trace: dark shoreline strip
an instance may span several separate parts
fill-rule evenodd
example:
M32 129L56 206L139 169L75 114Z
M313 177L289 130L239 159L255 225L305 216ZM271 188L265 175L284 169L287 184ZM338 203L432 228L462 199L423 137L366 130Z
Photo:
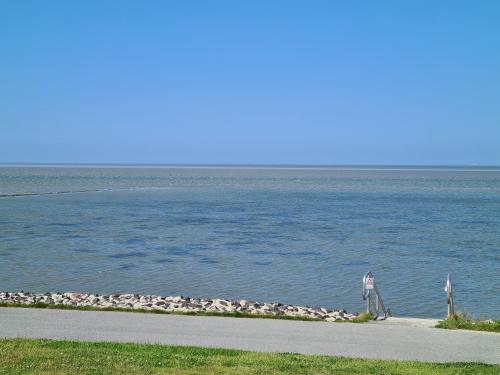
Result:
M62 191L52 192L30 193L20 193L4 194L0 194L0 198L18 197L31 196L55 195L64 194L82 193L97 192L113 191L120 190L129 190L127 189L92 189L90 190L84 190Z

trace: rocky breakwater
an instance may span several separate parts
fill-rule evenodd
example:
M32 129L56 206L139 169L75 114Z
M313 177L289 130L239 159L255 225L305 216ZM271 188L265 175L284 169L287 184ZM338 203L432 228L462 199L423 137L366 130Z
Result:
M37 304L54 305L67 305L75 307L109 308L155 310L167 312L202 313L206 312L221 313L232 313L237 312L255 314L317 319L327 321L351 321L358 315L348 313L344 310L333 310L320 307L298 306L279 303L263 303L252 301L242 300L208 299L192 298L180 296L167 296L128 294L103 295L80 293L53 293L37 294L21 291L23 292L0 292L0 303L31 305Z

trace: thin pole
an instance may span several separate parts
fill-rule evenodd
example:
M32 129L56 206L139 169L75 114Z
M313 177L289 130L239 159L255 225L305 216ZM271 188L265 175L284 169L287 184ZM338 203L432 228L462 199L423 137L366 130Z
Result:
M370 299L371 296L370 295L371 291L369 289L367 297L367 313L370 313L370 308L371 306L370 301L371 297Z
M451 318L455 316L454 311L453 295L452 290L452 283L450 274L448 274L445 290L447 293L448 314L448 318Z

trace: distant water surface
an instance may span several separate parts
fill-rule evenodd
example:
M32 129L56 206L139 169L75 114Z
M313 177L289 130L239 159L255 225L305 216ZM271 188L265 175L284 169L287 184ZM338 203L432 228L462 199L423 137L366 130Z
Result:
M361 278L368 269L374 273L385 301L395 315L442 317L446 310L444 284L448 272L454 279L457 308L477 316L500 317L500 168L451 168L329 167L283 168L229 167L1 166L0 171L0 284L1 290L119 292L235 298L337 307L355 311L362 310Z

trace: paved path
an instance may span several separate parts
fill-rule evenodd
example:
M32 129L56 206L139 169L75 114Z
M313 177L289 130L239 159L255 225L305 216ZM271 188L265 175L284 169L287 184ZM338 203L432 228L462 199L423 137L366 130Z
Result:
M154 343L231 348L271 352L294 352L308 354L320 354L355 357L432 361L437 362L462 361L476 361L488 363L500 363L500 334L465 331L453 331L431 328L436 321L419 319L401 319L393 318L383 322L372 322L365 324L312 322L277 320L166 315L131 313L9 308L0 308L0 337L21 337L101 341Z

